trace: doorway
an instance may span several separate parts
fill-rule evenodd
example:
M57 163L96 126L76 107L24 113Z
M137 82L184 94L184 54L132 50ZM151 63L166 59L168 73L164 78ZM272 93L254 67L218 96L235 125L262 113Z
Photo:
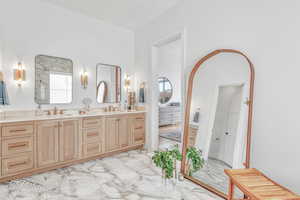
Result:
M183 121L184 91L183 59L183 40L181 32L180 34L175 34L158 42L152 46L152 87L153 85L151 109L152 125L151 130L152 148L163 150L173 148L177 143L180 149L183 135L182 130Z
M238 137L238 129L241 116L241 109L243 93L243 85L232 85L228 86L220 86L218 91L217 104L215 115L214 123L212 131L211 143L209 151L209 159L215 159L221 161L232 169L234 158L235 152L236 141Z

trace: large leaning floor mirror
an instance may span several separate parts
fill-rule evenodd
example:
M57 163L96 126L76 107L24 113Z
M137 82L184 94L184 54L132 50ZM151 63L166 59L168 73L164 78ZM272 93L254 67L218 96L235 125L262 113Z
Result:
M254 74L254 68L247 56L239 51L228 49L220 49L212 52L198 61L194 67L189 77L184 133L182 172L185 177L224 198L227 198L229 181L224 172L225 169L232 169L249 168L250 162L250 146L253 96ZM243 197L242 192L235 190L235 198L239 198Z

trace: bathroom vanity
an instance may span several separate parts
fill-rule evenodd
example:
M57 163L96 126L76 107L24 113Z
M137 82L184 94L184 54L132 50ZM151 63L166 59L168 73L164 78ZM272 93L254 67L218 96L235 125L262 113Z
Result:
M0 182L29 176L33 174L64 167L94 159L100 158L121 152L142 148L145 142L145 111L137 111L127 112L100 112L81 115L79 114L69 115L35 116L19 118L14 117L2 118L0 121L0 161L0 176Z

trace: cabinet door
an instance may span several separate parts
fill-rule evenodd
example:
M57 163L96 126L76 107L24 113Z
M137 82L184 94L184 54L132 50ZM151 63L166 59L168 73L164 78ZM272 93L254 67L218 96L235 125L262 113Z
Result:
M129 120L129 124L130 130L132 134L132 144L135 145L144 144L145 136L145 119L142 117L138 117L134 118L130 118Z
M106 121L106 132L105 130L106 138L106 151L111 151L119 149L120 144L119 141L118 124L118 122L121 120L117 118L107 118Z
M79 124L78 120L65 120L60 122L60 161L69 161L73 160L78 159L79 153L79 133L78 129Z
M37 148L38 156L38 166L41 167L51 165L56 163L59 162L59 125L57 121L47 121L43 122L40 122L37 127L37 140L38 150Z
M119 136L120 146L121 148L128 147L130 143L130 137L127 126L127 118L123 117L121 118L117 121L118 132Z

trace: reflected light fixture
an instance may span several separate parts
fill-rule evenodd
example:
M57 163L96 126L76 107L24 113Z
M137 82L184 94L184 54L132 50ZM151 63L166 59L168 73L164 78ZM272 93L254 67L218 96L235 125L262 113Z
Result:
M130 76L126 74L125 76L124 83L124 87L126 90L127 93L129 89L130 91L131 80Z
M86 70L84 70L81 74L80 78L81 80L81 84L84 89L86 89L88 85L88 74Z
M25 70L21 62L18 62L17 67L18 68L14 69L14 79L17 83L18 86L21 87L23 82L26 80L25 73L26 75Z

